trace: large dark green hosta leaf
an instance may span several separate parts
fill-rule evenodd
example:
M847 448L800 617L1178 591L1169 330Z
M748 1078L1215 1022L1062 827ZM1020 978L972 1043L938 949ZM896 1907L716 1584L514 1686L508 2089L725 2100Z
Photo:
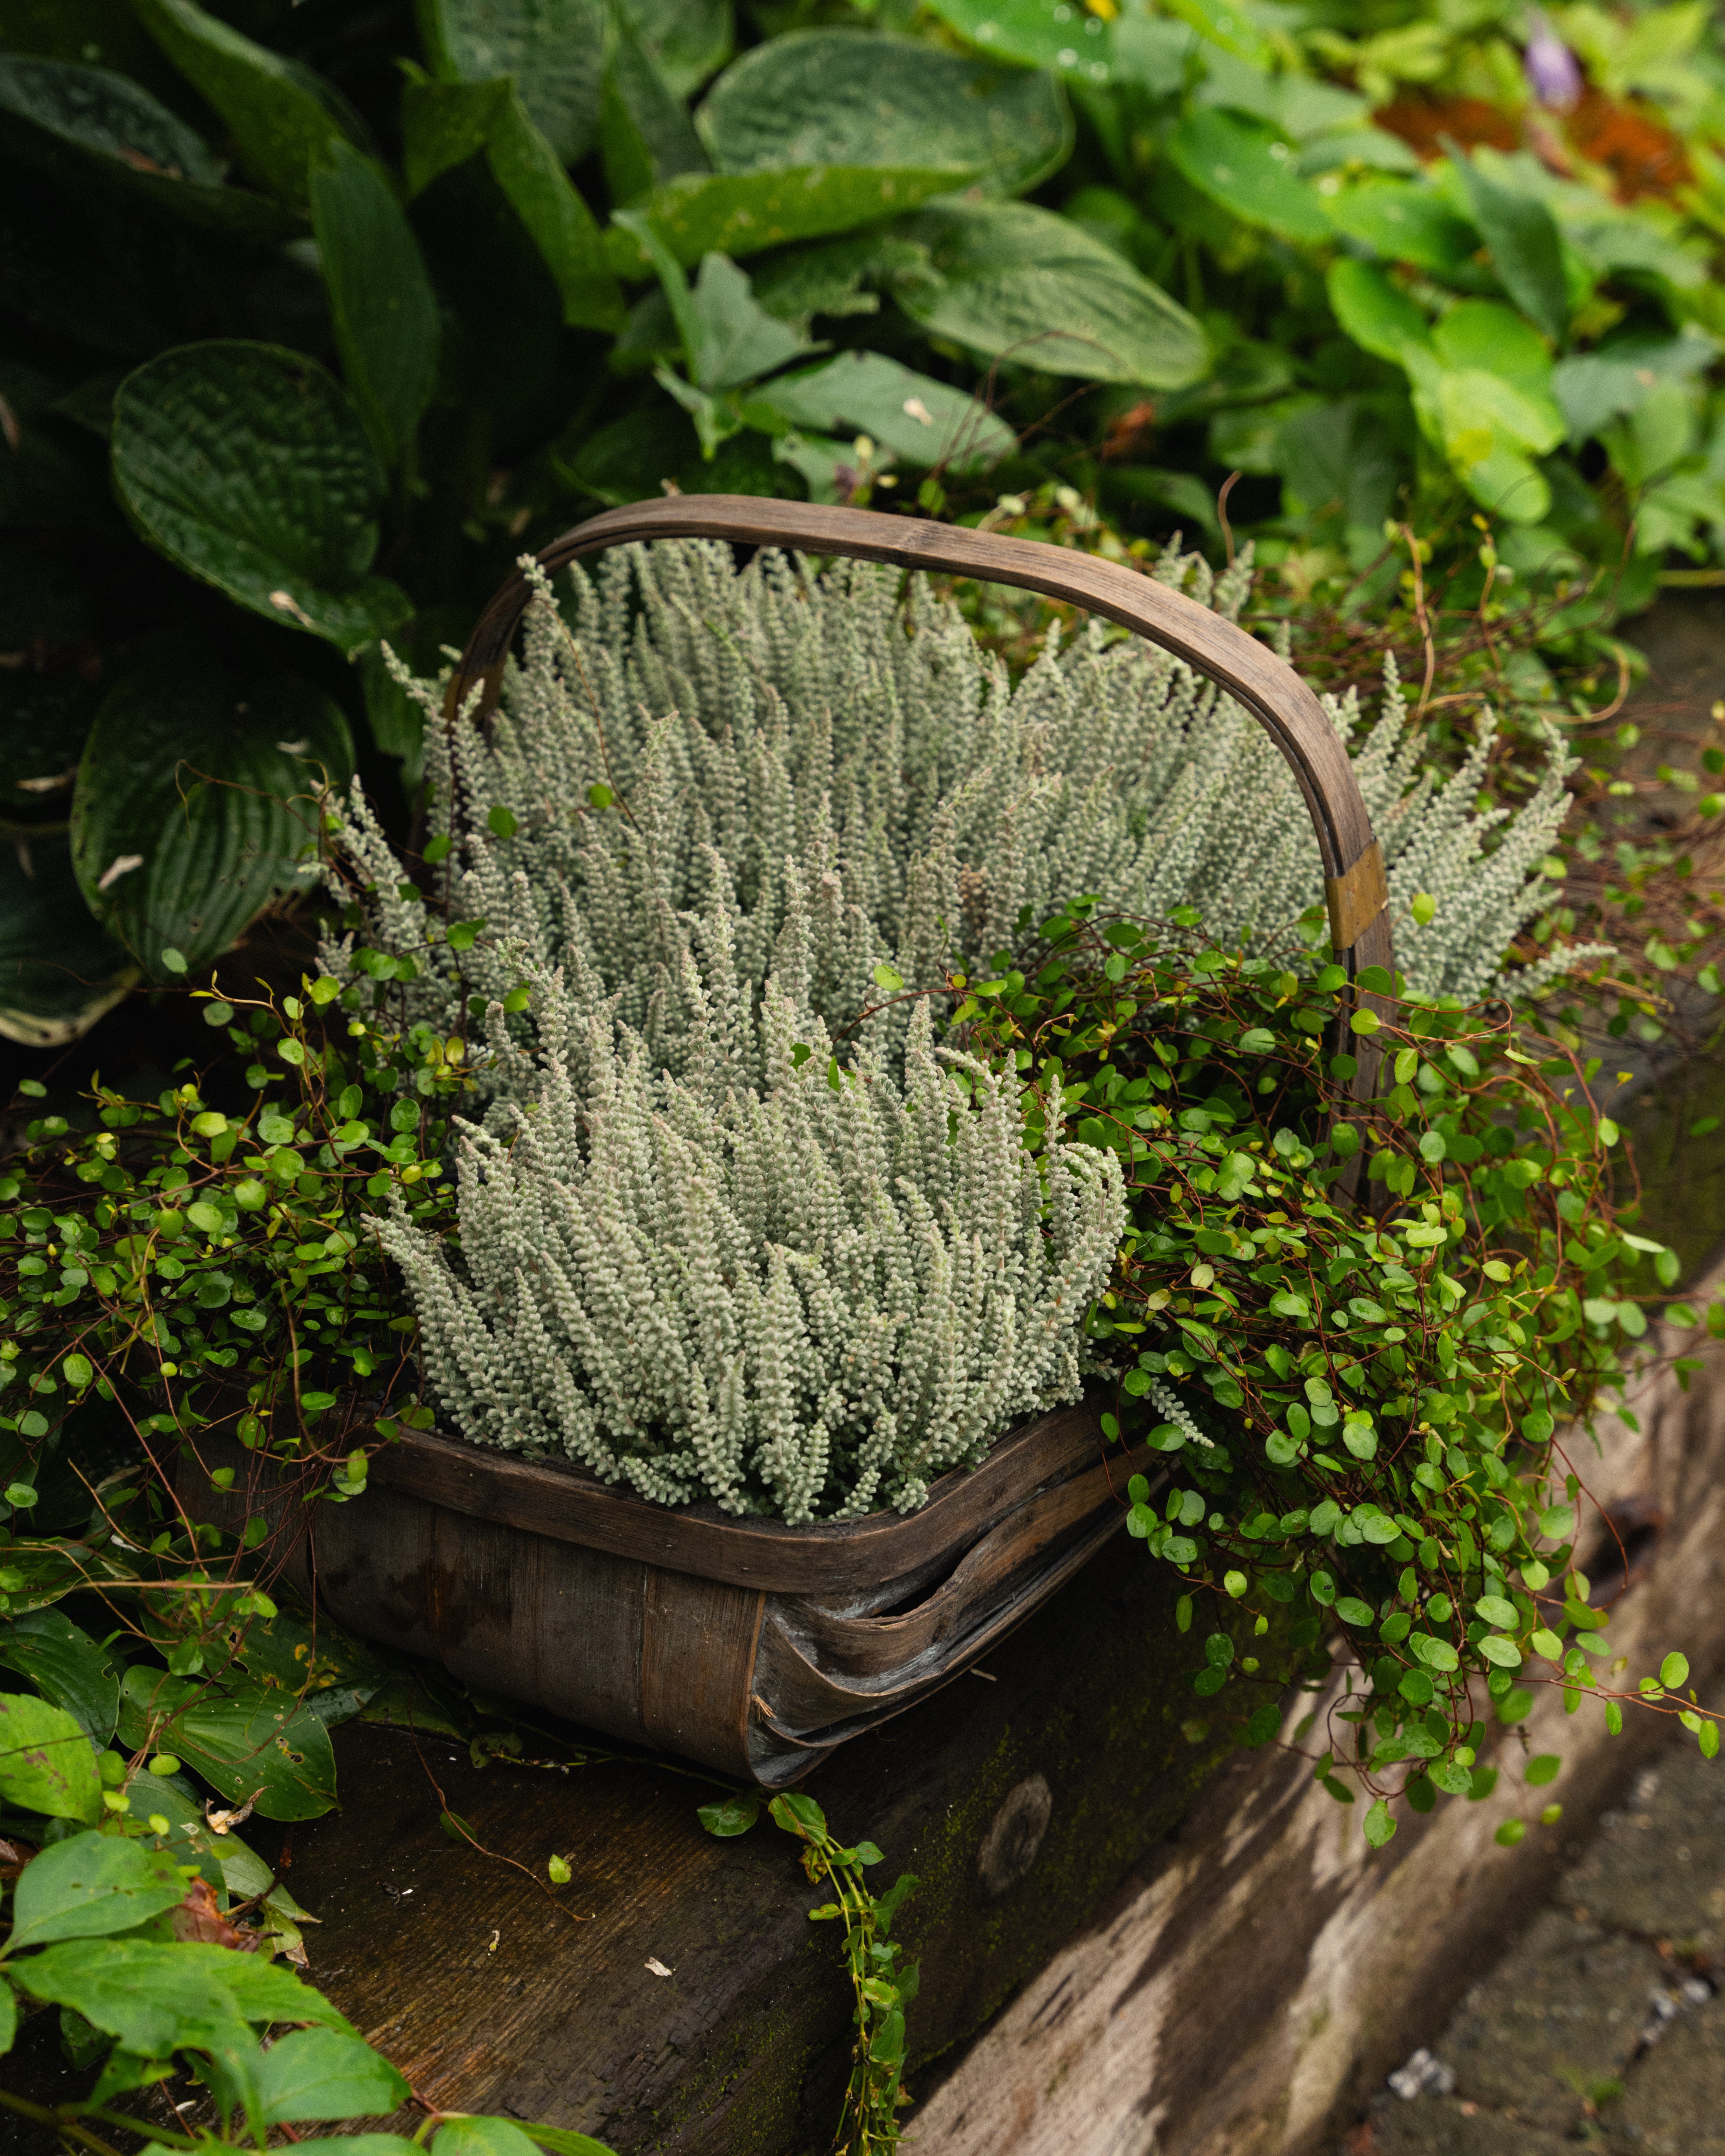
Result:
M946 336L985 355L1056 374L1173 390L1200 379L1209 362L1208 341L1199 322L1102 241L1055 213L1025 203L949 200L930 205L902 221L896 230L928 249L927 264L901 270L892 281L899 304L931 334Z
M116 684L98 712L80 762L73 813L74 857L80 884L90 907L157 978L184 978L224 951L278 891L305 886L301 862L313 849L317 827L316 797L325 778L341 784L352 772L352 742L342 713L323 693L296 676L280 675L242 687L195 647L177 646Z
M484 153L492 177L536 246L558 287L566 324L616 331L628 318L595 220L547 139L531 120L518 93L506 79L471 85L435 82L413 69L402 93L403 168L409 197L417 197L443 175Z
M691 268L711 251L741 259L792 241L852 232L967 184L981 176L977 167L817 166L732 174L684 174L668 181L629 206L636 214L649 216L679 264ZM603 234L606 262L619 278L644 280L651 275L651 264L639 239L626 226L614 223Z
M721 172L739 173L798 167L975 167L992 188L1014 192L1033 186L1063 164L1071 147L1071 124L1062 93L1047 74L997 68L919 42L857 30L822 28L768 39L734 63L716 82L700 110L697 123Z
M344 135L364 143L364 126L336 89L303 65L254 42L188 0L132 0L135 10L167 55L227 122L245 168L280 201L298 210L306 206L308 161L326 151L333 138Z
M339 137L311 167L310 183L313 224L346 380L380 456L393 465L404 451L431 394L436 371L439 331L438 307L415 236L387 172Z
M730 58L735 37L732 0L622 0L621 11L656 59L660 73L676 95L686 97Z
M981 51L991 56L1043 69L1088 85L1106 85L1112 71L1114 56L1111 19L1068 0L928 0L932 12ZM1105 13L1111 18L1118 12L1111 6Z
M127 76L99 67L9 54L0 57L0 142L18 157L47 171L78 167L189 222L246 240L265 244L290 236L299 225L293 214L263 196L226 186L213 153L197 132Z
M336 1768L327 1732L315 1714L279 1686L243 1684L214 1687L134 1666L123 1680L119 1724L120 1741L131 1748L153 1743L185 1760L231 1801L255 1797L258 1815L271 1820L295 1820L316 1817L331 1809L336 1800Z
M367 574L377 543L384 476L358 414L341 387L316 362L280 346L220 340L171 351L141 367L123 382L115 399L112 465L116 495L141 533L179 566L267 617L354 650L407 618L411 603L396 584Z
M476 83L512 75L531 118L565 165L578 162L595 144L598 126L605 27L605 0L418 0L417 12L422 38L434 74L444 80Z
M67 834L63 829L0 835L0 1037L36 1047L54 1047L76 1039L120 998L138 974L126 953L91 916L74 872Z

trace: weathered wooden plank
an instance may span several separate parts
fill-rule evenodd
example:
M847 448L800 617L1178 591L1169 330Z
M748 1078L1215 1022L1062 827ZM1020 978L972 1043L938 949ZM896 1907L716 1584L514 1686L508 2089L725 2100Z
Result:
M567 1777L496 1762L480 1770L448 1743L352 1725L336 1731L344 1811L295 1830L289 1883L324 1922L311 1933L312 1976L439 2103L580 2126L624 2152L677 2151L679 2156L782 2156L825 2149L845 2073L849 2005L829 1927L810 1927L803 1913L821 1897L803 1879L793 1842L766 1823L741 1841L716 1842L700 1831L693 1811L717 1785L655 1765L596 1767ZM1027 1626L988 1656L989 1681L971 1676L845 1748L806 1784L845 1835L872 1835L887 1851L886 1878L911 1869L924 1880L899 1923L925 1972L915 2029L929 2050L971 2032L1022 1984L1146 1847L1174 1825L1220 1748L1187 1741L1190 1694L1159 1657L1173 1632L1173 1577L1119 1536ZM996 1898L978 1868L991 1827L1021 1785L1040 1778L1050 1793L1049 1823L1026 1877ZM576 1876L557 1906L518 1873L452 1844L437 1826L444 1799L488 1844L540 1876L552 1851L568 1855ZM646 1971L649 1956L674 1969L668 1980Z

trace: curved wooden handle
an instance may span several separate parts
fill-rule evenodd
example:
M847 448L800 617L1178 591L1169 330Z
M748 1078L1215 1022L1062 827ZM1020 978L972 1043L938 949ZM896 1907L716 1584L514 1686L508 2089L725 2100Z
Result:
M739 495L671 496L624 506L594 516L552 542L536 557L549 574L584 555L619 544L672 537L703 537L875 560L916 570L947 572L1036 591L1099 613L1168 650L1224 688L1264 726L1291 765L1316 829L1336 957L1353 978L1368 964L1394 971L1383 857L1348 752L1314 693L1290 667L1244 629L1138 571L1055 546L863 510ZM481 615L451 681L446 709L453 716L475 685L483 682L482 714L495 704L510 643L531 588L519 574L497 593Z

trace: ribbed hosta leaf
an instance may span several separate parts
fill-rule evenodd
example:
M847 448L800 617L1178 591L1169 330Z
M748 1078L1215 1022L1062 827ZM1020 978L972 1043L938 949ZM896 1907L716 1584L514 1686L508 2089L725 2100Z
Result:
M429 398L436 371L439 330L438 308L416 239L388 174L340 138L311 168L311 189L313 224L347 382L380 455L393 464L403 451Z
M533 121L566 165L577 162L594 145L598 121L605 28L604 0L423 0L418 10L420 29L434 70L443 80L475 83L511 75Z
M352 744L341 712L319 690L294 675L278 675L243 689L198 652L183 647L164 654L116 685L99 711L80 764L73 820L75 870L89 905L157 978L183 978L227 948L277 891L305 886L298 865L316 836L314 796L324 774L338 783L352 770Z
M75 1040L118 1000L137 974L126 953L93 919L74 873L68 837L63 829L13 836L0 842L0 1037L38 1047L51 1047Z
M1031 187L1063 164L1071 146L1071 124L1061 92L1046 74L1005 69L940 50L922 42L850 29L820 29L774 38L737 59L713 87L699 114L699 127L721 171L734 172L820 166L976 167L991 188L1015 192Z
M978 167L953 167L923 162L902 167L812 166L732 174L680 175L638 199L630 209L652 217L680 264L691 267L712 250L741 259L788 242L852 231L963 187L979 176ZM607 259L615 275L644 280L652 273L646 253L633 232L614 223L604 234Z
M299 227L295 217L264 197L224 184L220 167L209 146L196 131L128 77L100 67L9 54L0 59L0 141L20 158L49 171L81 168L191 223L263 244L287 237Z
M308 164L339 135L363 137L363 126L333 86L297 62L254 41L188 0L133 0L134 9L170 59L228 123L244 167L280 201L297 210L305 206Z
M1209 362L1208 341L1199 321L1101 240L1054 213L1027 204L954 200L931 205L904 222L900 230L930 249L928 264L901 272L893 285L899 303L926 329L985 354L1056 374L1163 388L1182 388L1201 378Z
M395 625L411 610L406 594L390 581L367 575L377 547L384 476L357 412L341 388L316 362L279 346L228 340L178 348L145 364L124 382L116 398L112 455L116 493L141 532L179 566L278 623L302 629L352 650Z

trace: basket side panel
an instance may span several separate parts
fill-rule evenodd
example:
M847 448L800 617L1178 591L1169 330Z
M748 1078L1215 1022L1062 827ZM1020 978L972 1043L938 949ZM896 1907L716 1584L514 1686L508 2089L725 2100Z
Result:
M640 1666L641 1717L651 1743L742 1778L751 1778L747 1730L765 1597L762 1592L655 1568L648 1576Z
M635 1560L504 1528L494 1530L506 1538L518 1570L514 1630L497 1641L494 1675L480 1681L501 1691L532 1699L550 1711L635 1743L652 1741L641 1710L644 1624L652 1568ZM446 1513L445 1519L464 1527L475 1524Z

